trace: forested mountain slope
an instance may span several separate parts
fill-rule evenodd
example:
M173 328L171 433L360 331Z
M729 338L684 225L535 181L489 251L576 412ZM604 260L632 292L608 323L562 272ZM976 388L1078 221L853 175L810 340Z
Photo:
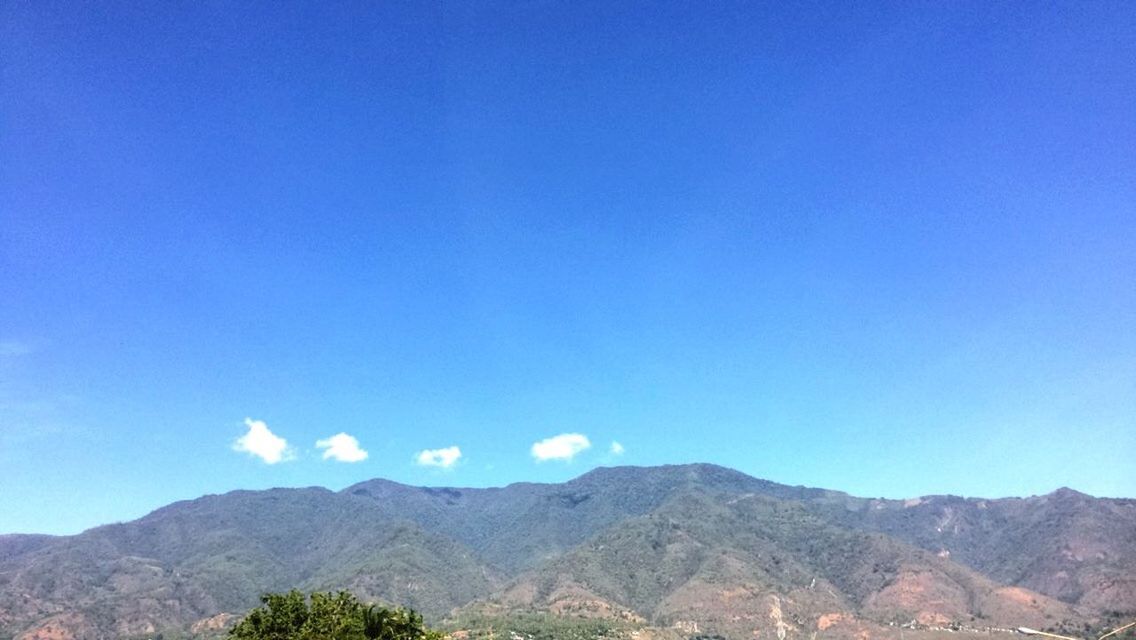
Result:
M781 485L712 465L600 468L563 484L521 484L485 489L411 487L384 480L367 481L338 492L317 488L235 492L172 504L136 521L99 527L72 537L0 535L0 637L96 638L210 631L218 614L239 614L255 604L259 593L272 590L350 588L366 599L391 601L420 609L434 622L464 612L546 611L559 615L607 616L641 625L693 624L739 636L763 629L795 634L915 620L928 624L1037 625L1088 620L1108 612L1136 612L1132 586L1136 568L1136 511L1133 501L1094 498L1066 490L1042 497L994 500L931 497L900 501L855 498L839 492Z

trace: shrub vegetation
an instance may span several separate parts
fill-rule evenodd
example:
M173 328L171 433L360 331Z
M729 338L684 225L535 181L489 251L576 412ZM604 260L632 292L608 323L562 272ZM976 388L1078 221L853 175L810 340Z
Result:
M228 633L231 640L441 640L442 634L426 627L421 616L411 609L378 607L374 605L365 606L354 595L345 591L311 594L310 598L295 589L287 593L263 595L261 600L264 605L253 610Z

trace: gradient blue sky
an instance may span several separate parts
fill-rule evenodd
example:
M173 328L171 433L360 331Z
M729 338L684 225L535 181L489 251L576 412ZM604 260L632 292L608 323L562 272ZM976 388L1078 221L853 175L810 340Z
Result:
M711 461L776 481L840 489L866 496L1039 494L1066 485L1097 495L1136 496L1136 10L1132 2L644 3L608 2L492 3L144 3L4 2L0 18L0 531L71 533L99 523L134 518L169 501L240 488L317 485L335 488L376 476L417 484L479 486L568 479L598 465ZM294 460L271 464L232 449L248 418L262 421L293 448ZM584 434L593 445L569 461L535 461L532 443L563 433ZM344 431L370 453L357 464L324 460L315 442ZM464 454L450 470L418 465L417 452L454 446Z

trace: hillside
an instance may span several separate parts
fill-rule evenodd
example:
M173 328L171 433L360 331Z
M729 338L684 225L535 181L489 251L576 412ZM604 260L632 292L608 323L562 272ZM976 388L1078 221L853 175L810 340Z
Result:
M695 489L678 493L650 515L633 518L609 529L573 551L515 579L496 600L504 609L540 609L556 613L633 618L641 616L656 626L695 624L738 635L777 634L779 628L795 635L815 630L819 621L918 622L925 625L948 625L956 621L978 626L1025 624L1040 626L1075 617L1072 607L1041 595L1001 585L955 563L884 536L863 533L827 524L802 505L753 495L732 498Z
M463 542L478 552L479 556L508 575L553 557L624 518L647 514L676 492L695 487L738 495L751 494L799 502L821 518L852 529L882 533L935 553L946 553L951 559L1003 583L1027 588L1071 604L1082 604L1093 610L1132 611L1136 602L1136 500L1095 498L1066 489L1046 496L992 500L934 496L904 500L861 499L836 491L781 485L712 465L684 465L643 468L623 467L597 469L568 482L554 485L517 484L497 489L416 488L378 479L350 487L345 492L370 497L425 527Z
M815 505L821 513L846 526L883 533L952 558L1000 582L1022 586L1059 599L1098 610L1131 611L1136 600L1136 500L1099 499L1065 488L1048 495L994 500L968 499L952 496L932 496L903 501L859 500L837 508Z
M492 489L422 488L375 479L335 492L317 488L235 492L172 504L133 522L100 527L72 537L0 536L0 637L86 638L178 634L220 626L219 614L241 614L266 590L350 588L366 599L393 601L422 610L431 620L529 612L606 618L631 624L706 630L746 638L757 632L803 636L884 632L887 624L915 620L928 625L1046 626L1091 620L1105 612L1136 612L1132 591L1136 517L1132 501L1099 499L1066 491L1038 498L990 500L933 497L902 501L867 500L832 491L780 485L710 464L659 467L598 469L563 484L518 484Z
M70 538L61 538L0 559L0 624L9 636L22 627L62 622L78 637L91 637L99 632L123 636L145 635L186 626L222 612L240 612L256 605L260 593L297 587L310 590L349 586L370 598L387 598L436 616L492 590L494 582L467 549L445 537L429 534L410 521L388 517L370 503L321 489L278 489L261 492L242 491L170 505L134 522L100 527Z

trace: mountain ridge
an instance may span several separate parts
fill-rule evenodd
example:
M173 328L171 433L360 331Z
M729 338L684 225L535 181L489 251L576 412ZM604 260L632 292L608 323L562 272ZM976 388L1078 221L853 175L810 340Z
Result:
M286 486L275 486L262 489L237 489L216 493L208 493L192 498L182 498L155 508L135 518L93 525L75 533L68 534L19 531L0 532L0 553L4 548L8 538L42 538L53 539L73 537L101 527L137 521L163 509L205 498L234 494L267 491L316 489L336 493L344 493L353 488L373 482L382 482L410 489L473 491L498 491L517 486L532 486L536 487L555 486L578 480L600 471L626 469L646 469L708 467L722 469L758 479L743 472L713 463L670 463L659 465L603 465L595 467L563 482L547 482L519 481L497 486L415 485L380 477L358 481L338 490L318 485ZM803 485L791 485L769 480L761 480L787 488L823 492L860 500L880 500L893 501L924 500L932 498L952 498L970 501L1026 500L1064 494L1074 494L1094 499L1128 501L1136 501L1136 497L1095 495L1066 486L1060 486L1046 493L1017 496L1010 495L994 497L971 496L949 493L935 493L892 498L860 496L847 492Z
M439 621L470 611L545 611L556 615L609 617L639 624L693 624L741 637L768 627L776 610L780 629L881 629L904 618L939 624L1076 622L1136 608L1136 500L1096 498L1069 489L1027 498L986 499L936 495L904 500L862 499L839 491L783 485L709 463L650 467L600 467L563 483L514 483L501 488L417 487L376 477L336 491L318 487L239 490L171 503L133 521L95 527L75 536L0 535L0 638L64 636L77 640L109 633L124 637L164 632L184 635L192 625L220 614L241 614L267 590L349 588L366 598L410 605ZM807 578L826 590L803 589ZM832 555L831 549L845 547L847 558Z

